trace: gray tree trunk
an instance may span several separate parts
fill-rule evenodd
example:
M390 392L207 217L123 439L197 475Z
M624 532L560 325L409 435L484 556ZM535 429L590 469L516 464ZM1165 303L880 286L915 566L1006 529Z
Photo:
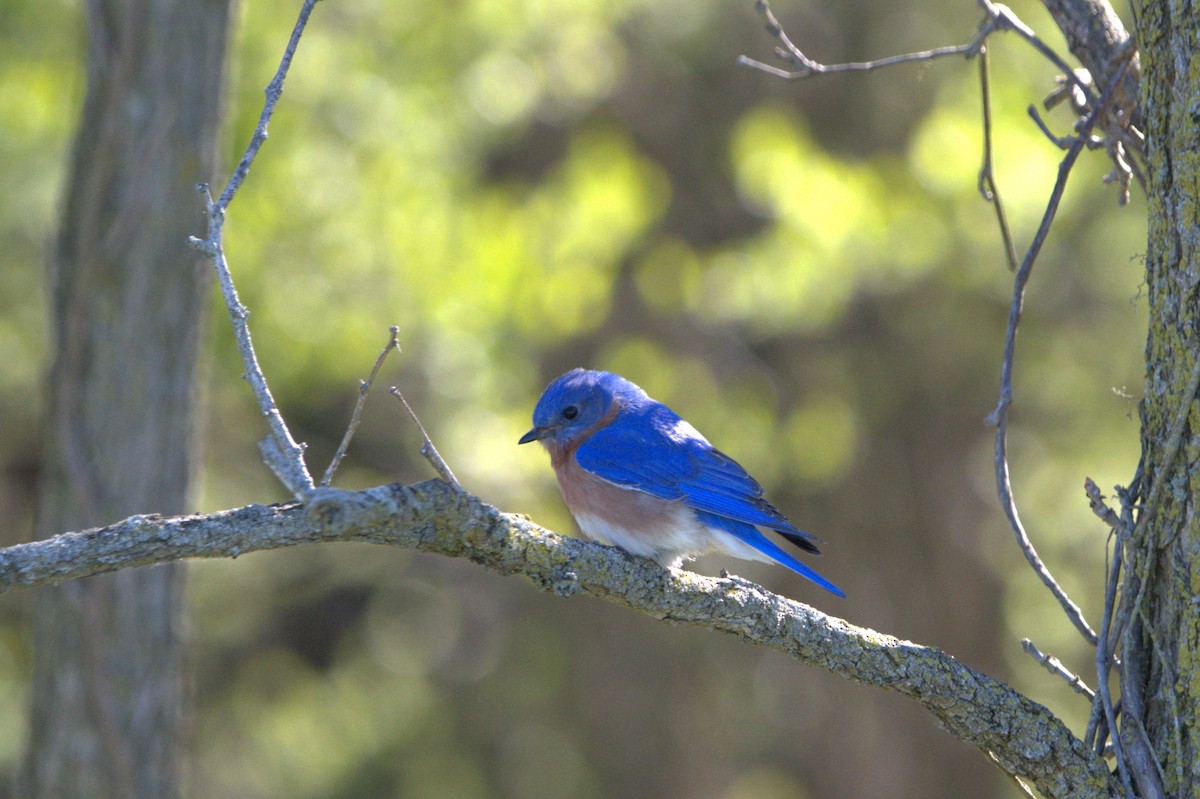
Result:
M60 231L51 257L50 279L54 344L37 535L101 524L135 513L189 511L197 464L197 367L208 293L203 264L185 245L187 235L204 233L203 212L194 184L211 178L216 149L230 0L93 0L86 4L88 23L87 93L68 176ZM19 794L28 797L177 797L184 710L183 565L171 564L121 572L42 590L36 598L31 733Z
M1141 404L1144 479L1141 494L1147 526L1126 552L1128 573L1121 600L1133 619L1120 645L1123 658L1121 739L1142 796L1193 796L1200 787L1200 694L1200 527L1196 513L1200 506L1200 413L1197 409L1194 376L1200 354L1200 118L1197 108L1200 96L1200 7L1157 1L1142 6L1138 32L1143 76L1142 106L1148 140L1149 226L1146 272L1149 313L1145 396ZM1181 439L1173 443L1172 427L1182 408L1188 415Z

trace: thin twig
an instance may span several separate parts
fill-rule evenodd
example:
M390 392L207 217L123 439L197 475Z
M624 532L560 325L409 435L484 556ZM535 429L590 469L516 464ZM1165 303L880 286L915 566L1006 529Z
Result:
M1114 165L1109 174L1103 179L1103 183L1117 183L1120 188L1118 203L1122 206L1128 204L1130 195L1129 188L1134 173L1131 164L1131 160L1125 158L1125 148L1122 140L1113 138L1109 140L1107 149L1108 154Z
M1023 650L1042 665L1050 673L1063 679L1078 694L1083 695L1091 699L1095 699L1095 692L1079 677L1066 668L1058 658L1041 652L1030 639L1026 638L1021 641Z
M1010 270L1015 271L1018 265L1015 246L996 182L994 170L989 60L986 46L980 48L979 59L984 139L984 148L982 165L979 174L978 186L982 197L993 205L995 212Z
M334 473L343 459L350 443L360 423L362 411L371 386L375 380L388 354L393 350L400 351L398 339L399 326L391 326L389 330L390 336L388 341L380 353L366 381L360 381L359 394L348 426L341 442L323 477L320 486L325 487L329 486Z
M996 31L1013 31L1026 40L1065 74L1068 81L1076 85L1086 98L1093 99L1093 92L1058 55L1006 6L986 0L978 0L984 17L974 38L967 43L883 58L877 60L826 65L811 59L792 42L775 16L766 0L755 0L755 7L765 20L767 31L781 43L774 51L777 57L793 66L794 70L780 69L744 55L738 56L737 63L780 78L791 80L840 73L866 73L879 69L906 63L925 62L948 56L961 56L971 58L980 53L988 37Z
M1115 721L1117 713L1109 688L1109 674L1115 661L1113 648L1120 636L1112 636L1117 587L1121 576L1124 546L1134 525L1133 508L1139 494L1142 481L1142 463L1138 467L1128 489L1116 487L1122 510L1119 518L1105 505L1094 482L1089 479L1084 484L1094 511L1112 527L1114 537L1111 564L1106 554L1106 586L1103 612L1095 660L1097 675L1098 694L1088 725L1084 741L1099 755L1104 754L1106 735L1100 733L1102 723L1112 734L1112 750L1121 769L1128 769L1116 733ZM1102 509L1097 512L1097 499Z
M872 61L826 65L810 59L792 42L775 16L766 0L756 0L755 7L764 18L768 32L783 45L775 50L777 57L797 67L794 71L784 70L764 63L744 55L738 56L737 63L782 78L790 80L822 75L855 72L861 73L905 63L928 61L947 56L963 56L970 57L977 53L987 35L995 28L989 25L986 32L982 29L970 42L960 45L942 47L924 51L892 56Z
M301 499L314 488L314 482L303 460L304 445L297 443L291 434L272 396L254 350L247 321L248 311L239 300L223 249L223 229L227 208L247 175L250 166L267 137L267 126L281 95L285 77L316 0L305 0L283 56L275 75L265 90L266 99L251 141L218 200L214 202L207 184L199 184L197 188L203 196L209 224L207 238L189 237L188 243L212 261L230 317L238 347L245 369L243 376L251 386L271 434L258 443L265 463L296 498Z
M1064 100L1070 99L1072 109L1077 117L1081 117L1087 114L1089 98L1080 91L1077 85L1069 80L1063 75L1056 79L1057 87L1043 101L1042 105L1048 111L1052 110L1061 104ZM1080 80L1090 86L1092 85L1090 72L1085 69L1081 69L1072 71Z
M1106 546L1106 586L1104 604L1095 657L1098 685L1100 689L1094 700L1084 740L1098 755L1105 749L1105 735L1100 734L1102 717L1110 730L1116 713L1108 688L1109 674L1114 661L1110 638L1116 594L1121 572L1123 544L1132 528L1131 501L1130 492L1117 486L1118 495L1122 503L1123 515L1119 516L1108 506L1095 482L1088 476L1083 484L1093 513L1111 528L1113 541L1111 563ZM1133 482L1134 490L1140 483L1140 468ZM1120 759L1124 755L1116 749L1118 743L1113 750Z
M400 401L423 437L423 442L420 452L430 463L443 481L461 491L462 487L446 463L440 455L418 417L396 385L392 386L388 391Z
M1044 102L1048 110L1069 96L1073 108L1081 121L1098 103L1090 73L1085 69L1074 69L1047 44L1007 6L990 0L976 0L984 15L974 38L967 43L866 61L827 65L811 59L788 37L766 0L756 0L755 7L765 20L768 33L781 43L775 49L775 55L794 69L786 69L770 65L744 55L738 56L737 63L783 79L792 80L832 74L863 73L901 64L927 62L947 56L962 56L968 59L984 53L987 40L994 33L1002 31L1016 33L1060 71L1059 86ZM1107 146L1114 168L1106 182L1117 182L1121 188L1117 199L1122 205L1128 202L1128 185L1134 179L1146 191L1146 181L1138 161L1145 153L1144 135L1133 125L1128 109L1119 107L1107 114L1103 126L1105 138L1093 137L1088 145L1095 147ZM1056 137L1049 129L1035 108L1030 106L1030 115L1048 139L1065 151L1073 139ZM1113 59L1122 59L1121 74L1136 55L1134 40L1130 37L1114 54Z
M942 57L956 55L969 56L978 51L979 39L968 43L887 57L865 62L850 62L831 65L825 65L807 58L798 49L788 55L782 48L777 48L777 55L799 65L798 70L784 70L740 54L736 61L739 65L746 66L774 76L789 80L805 78L812 76L854 72L869 72L879 69L906 63L929 61Z
M290 433L274 400L257 359L247 321L249 311L241 304L225 257L221 239L225 213L212 201L207 184L200 184L197 188L202 194L209 213L209 238L202 242L192 236L188 242L206 254L213 263L229 315L238 349L244 365L243 376L251 386L271 434L258 444L266 464L296 498L301 498L315 485L303 461L304 445L297 443Z
M283 85L293 57L314 6L320 0L305 0L275 75L264 91L266 99L250 143L216 204L223 212L228 206L244 180L259 150L268 137L268 125L276 105L282 94Z
M1032 568L1058 601L1070 620L1089 643L1095 645L1099 638L1084 618L1082 612L1053 577L1037 553L1020 520L1012 490L1007 451L1008 410L1013 398L1013 373L1017 332L1021 317L1025 290L1034 265L1055 218L1070 172L1085 146L1090 133L1124 73L1128 61L1092 108L1092 112L1081 122L1077 136L1059 166L1057 178L1039 227L1016 274L1006 333L1001 375L1000 397L997 405L987 420L996 426L995 453L994 461L999 499L1018 544Z
M1027 109L1028 114L1042 133L1053 145L1062 150L1068 150L1074 142L1074 137L1069 136L1065 137L1059 137L1054 134L1042 118L1035 105L1030 104Z
M1138 183L1144 194L1148 193L1145 176L1140 165L1140 159L1144 158L1145 148L1145 136L1132 125L1126 128L1119 127L1115 128L1117 136L1126 149L1132 153L1133 157L1126 159L1126 164L1133 177Z
M1087 82L1083 81L1073 68L1051 48L1027 25L1017 17L1008 6L984 0L978 0L987 15L997 17L997 29L1015 32L1062 72L1064 81L1072 83L1089 103L1096 99L1092 86Z
M1089 477L1085 477L1084 485L1085 491L1088 497L1091 510L1115 532L1121 532L1122 523L1117 515L1106 503L1096 483Z
M1109 679L1113 658L1109 650L1109 644L1115 595L1121 572L1123 547L1117 534L1110 565L1106 557L1106 581L1105 602L1095 656L1099 709L1111 735L1114 754L1121 769L1125 768L1124 758L1116 728L1116 713L1109 687ZM1098 735L1099 719L1094 722L1090 719L1084 743L1091 743L1098 755L1104 750L1104 737Z

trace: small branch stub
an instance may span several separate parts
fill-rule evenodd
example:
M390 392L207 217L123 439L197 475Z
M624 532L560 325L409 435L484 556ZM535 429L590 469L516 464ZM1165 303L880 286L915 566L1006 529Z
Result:
M388 354L393 350L400 351L400 345L398 341L399 327L394 325L389 328L389 339L377 358L368 378L360 383L358 400L357 400L344 436L321 481L321 486L326 487L330 485L333 475L343 459L350 443L360 423L362 411L368 394L371 387L377 377Z
M418 417L396 385L388 390L403 406L422 435L423 443L420 452L428 460L442 480L456 489L461 491L462 487L444 460L440 455Z

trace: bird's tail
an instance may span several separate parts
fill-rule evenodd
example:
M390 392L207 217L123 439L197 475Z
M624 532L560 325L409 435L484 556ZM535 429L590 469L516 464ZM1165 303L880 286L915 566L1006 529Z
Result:
M697 510L697 518L715 532L720 531L728 534L736 539L738 543L753 550L771 560L778 562L830 592L842 598L846 596L842 590L815 570L786 551L765 535L755 525ZM730 552L737 555L736 548ZM785 536L791 541L791 535ZM746 557L748 553L740 555Z
M830 592L845 599L845 593L834 584L809 566L781 548L761 533L756 530L758 541L746 540L746 543Z

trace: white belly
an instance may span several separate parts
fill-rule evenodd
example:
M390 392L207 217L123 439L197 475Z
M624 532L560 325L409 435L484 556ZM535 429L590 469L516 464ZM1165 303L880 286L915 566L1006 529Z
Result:
M679 505L647 525L631 528L610 522L598 516L584 513L576 515L576 521L585 535L600 542L616 546L632 554L653 559L665 566L679 567L683 561L713 551L726 553L736 558L772 562L769 558L725 531L699 524L690 508Z

